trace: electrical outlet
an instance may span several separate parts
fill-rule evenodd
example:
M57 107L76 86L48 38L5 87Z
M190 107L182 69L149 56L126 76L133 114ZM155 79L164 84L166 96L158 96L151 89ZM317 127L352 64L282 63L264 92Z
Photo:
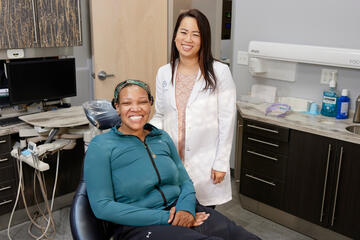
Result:
M329 83L332 78L332 74L334 71L335 75L335 81L337 81L337 75L338 71L334 69L322 69L321 72L321 76L320 83L323 84L329 84Z
M248 52L244 51L238 51L237 59L237 63L241 65L248 65Z
M9 59L23 58L24 56L24 50L22 49L11 49L7 50L7 55Z

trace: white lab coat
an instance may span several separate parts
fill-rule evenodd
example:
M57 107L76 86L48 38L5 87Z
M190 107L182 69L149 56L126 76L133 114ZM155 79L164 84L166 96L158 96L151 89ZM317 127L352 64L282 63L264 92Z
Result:
M228 66L215 60L213 67L217 80L217 84L215 92L208 90L204 90L205 82L200 70L186 106L186 129L185 142L184 165L190 177L194 183L197 198L202 205L216 205L224 203L231 200L230 163L229 163L231 151L236 110L236 89ZM156 87L155 114L150 122L157 127L166 130L173 140L176 146L178 146L178 121L175 94L175 85L176 77L174 77L174 86L171 82L171 66L168 64L159 68L156 78ZM212 167L214 170L226 172L225 180L219 184L213 184L211 178L211 171Z

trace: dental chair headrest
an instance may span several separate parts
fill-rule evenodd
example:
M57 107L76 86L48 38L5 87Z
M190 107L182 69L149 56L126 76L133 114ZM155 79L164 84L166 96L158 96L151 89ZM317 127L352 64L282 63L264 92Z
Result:
M116 111L112 106L111 102L106 100L94 100L83 103L82 107L83 106L85 113L85 114L90 123L99 129L102 130L110 128L116 125L121 123L121 119L120 117Z

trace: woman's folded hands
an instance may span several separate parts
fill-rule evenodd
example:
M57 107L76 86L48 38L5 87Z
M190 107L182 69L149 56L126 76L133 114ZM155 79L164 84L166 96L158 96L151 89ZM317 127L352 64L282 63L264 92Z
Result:
M197 212L196 215L195 219L192 214L186 211L176 211L174 206L170 210L169 218L168 223L170 223L174 226L193 227L195 227L201 225L210 215L209 213L203 212Z

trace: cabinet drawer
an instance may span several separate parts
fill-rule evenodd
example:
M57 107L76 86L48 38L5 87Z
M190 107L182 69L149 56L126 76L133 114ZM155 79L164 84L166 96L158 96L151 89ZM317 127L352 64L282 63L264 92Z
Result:
M0 215L10 212L11 212L12 209L14 205L16 197L16 195L12 194L8 195L4 195L0 194Z
M7 154L0 154L0 168L11 166L13 166L14 159L12 159L10 153L5 153Z
M244 123L244 132L261 136L272 139L274 139L285 142L288 142L289 136L289 129L287 128L282 127L265 123L251 120L245 120Z
M0 168L0 182L4 182L9 181L16 179L15 172L15 170L13 166L8 166L10 167L6 167Z
M10 152L11 148L10 150L10 136L8 135L4 135L6 136L0 136L0 154L2 153L6 153Z
M264 176L280 180L283 180L284 176L284 168L287 157L283 155L275 153L258 148L246 146L243 152L243 163L242 167L249 170L256 172Z
M243 141L245 145L260 149L264 149L269 151L286 155L288 154L288 142L283 142L276 139L267 138L262 136L253 134L246 133L245 132Z
M240 193L245 195L256 200L277 208L281 209L282 205L282 201L283 183L277 180L271 179L267 177L262 176L254 172L244 169L242 172L240 183Z
M17 189L17 185L15 179L12 179L14 180L4 182L0 182L0 195L6 195L15 194Z

